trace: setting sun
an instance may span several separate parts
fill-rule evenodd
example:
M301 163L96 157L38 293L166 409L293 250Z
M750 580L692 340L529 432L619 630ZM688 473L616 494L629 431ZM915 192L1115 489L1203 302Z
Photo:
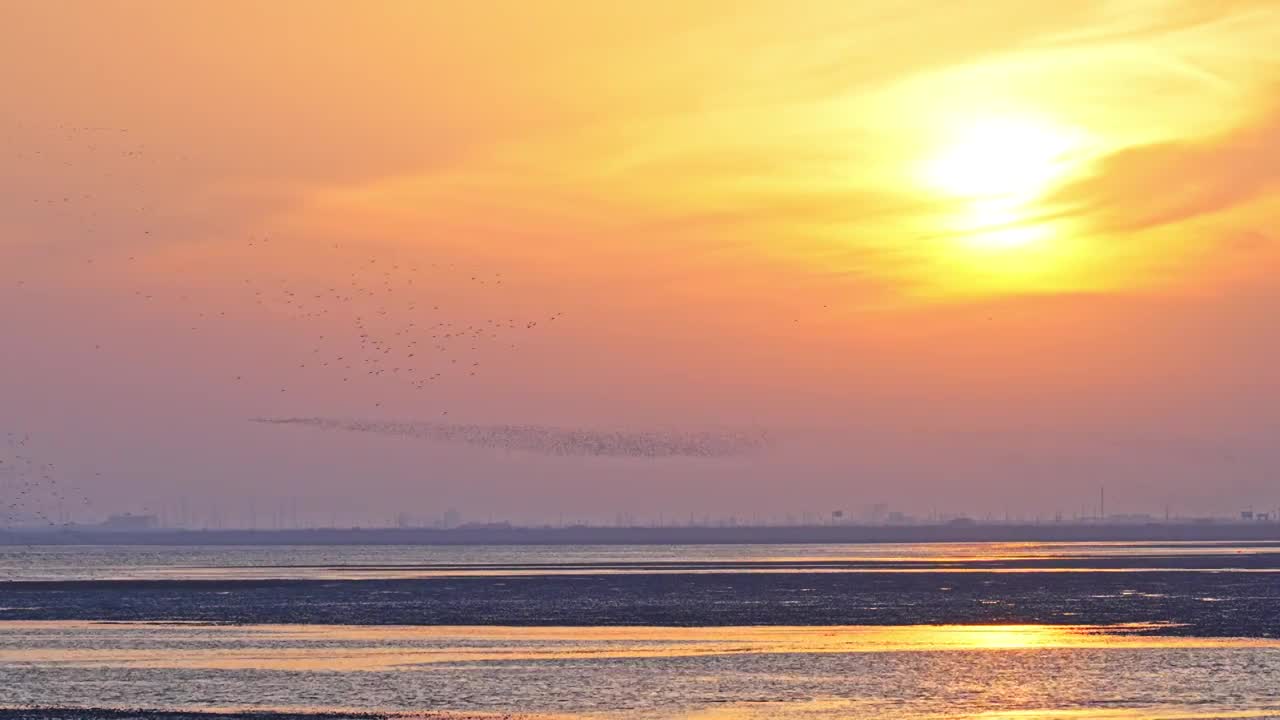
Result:
M1068 173L1070 156L1081 145L1077 135L1044 122L1009 118L989 118L966 124L950 134L944 147L925 165L925 180L931 187L958 197L987 198L998 196L1036 196Z
M1008 117L995 117L967 122L946 133L940 149L926 161L922 170L922 182L933 191L961 202L959 210L947 224L947 230L957 235L965 246L978 249L1005 250L1023 247L1047 239L1052 233L1048 226L1034 223L1034 202L1071 173L1073 163L1083 144L1079 133L1066 130L1045 121Z

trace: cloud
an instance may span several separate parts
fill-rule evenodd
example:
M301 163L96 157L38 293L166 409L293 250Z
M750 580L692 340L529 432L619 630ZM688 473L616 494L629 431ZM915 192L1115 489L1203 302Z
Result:
M1082 218L1095 230L1122 233L1157 228L1236 208L1259 198L1280 183L1280 111L1274 111L1254 125L1205 142L1163 143L1124 149L1100 160L1094 175L1068 185L1046 201L1063 216Z

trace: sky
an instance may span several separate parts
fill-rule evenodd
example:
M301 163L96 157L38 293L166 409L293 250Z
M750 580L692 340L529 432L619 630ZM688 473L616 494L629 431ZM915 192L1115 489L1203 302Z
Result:
M89 497L84 514L191 504L285 504L353 521L398 512L531 521L704 516L768 517L885 505L913 514L1089 515L1106 485L1109 512L1208 514L1280 508L1280 385L1271 359L1280 349L1280 229L1280 6L1271 1L1082 0L1074 3L778 0L383 2L16 2L0 3L0 431L31 436L24 448ZM594 432L767 434L769 446L726 457L581 456L249 421L254 418L551 427ZM411 363L409 335L425 335Z

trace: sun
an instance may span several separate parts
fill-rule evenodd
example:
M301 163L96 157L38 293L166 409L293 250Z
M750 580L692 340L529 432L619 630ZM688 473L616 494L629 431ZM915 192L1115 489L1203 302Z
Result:
M951 199L950 206L958 208L947 217L946 229L971 247L992 250L1009 250L1042 242L1052 234L1049 228L1035 223L1035 203L1071 173L1083 143L1080 133L1063 128L1049 121L1024 117L1004 116L971 119L950 124L921 168L921 182L930 192Z
M952 131L943 149L925 165L925 180L932 187L955 196L980 198L1039 195L1068 169L1068 160L1077 143L1072 134L1045 123L1013 118L989 118L968 123Z

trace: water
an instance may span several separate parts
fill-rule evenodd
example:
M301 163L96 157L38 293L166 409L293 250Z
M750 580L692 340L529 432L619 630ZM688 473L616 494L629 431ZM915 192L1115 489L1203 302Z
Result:
M1 592L0 621L0 705L151 707L169 709L377 710L416 713L528 713L567 718L750 720L773 718L963 719L1168 718L1280 717L1280 639L1254 629L1276 625L1275 568L1280 561L1276 544L1166 543L1031 544L633 547L37 547L0 550ZM634 617L718 618L721 607L776 623L816 597L835 615L866 610L869 625L692 623L687 627L621 626ZM165 621L199 606L224 619L256 602L279 609L271 623L213 624ZM378 617L417 617L427 605L442 605L467 624L378 624ZM34 621L15 606L34 598L53 611L77 606L74 618ZM148 622L98 623L134 602ZM972 611L997 620L957 625L922 623ZM512 617L532 609L572 623L514 622ZM1053 623L998 621L1021 613L1055 618ZM284 592L248 578L292 579ZM316 617L358 617L363 624L326 624ZM139 603L155 587L166 586L161 602ZM510 585L520 588L513 604L502 604ZM123 578L137 581L118 588L100 581ZM1211 621L1187 625L1184 616Z
M1175 638L1134 635L1129 630L1032 626L947 627L658 629L652 628L360 628L317 626L98 625L79 623L15 623L0 636L0 686L7 689L9 702L63 705L104 704L174 708L372 709L398 711L523 712L618 718L742 717L863 718L1211 717L1280 715L1280 641L1269 640Z
M770 572L815 571L958 571L986 568L1051 571L1171 569L1209 571L1224 569L1276 571L1270 556L1280 557L1280 543L1174 542L1109 542L1105 543L903 543L804 545L492 546L50 546L0 547L0 579L19 581L133 579L141 580L238 579L359 579L511 574L744 571ZM1242 565L1244 559L1265 561L1255 568Z

